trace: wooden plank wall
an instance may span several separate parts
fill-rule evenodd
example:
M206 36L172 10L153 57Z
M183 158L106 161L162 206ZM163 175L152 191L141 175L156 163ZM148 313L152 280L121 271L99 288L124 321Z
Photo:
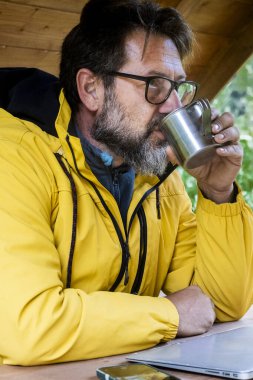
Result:
M196 47L193 57L187 63L188 77L201 83L200 95L212 98L230 78L253 52L253 0L159 0L163 6L174 6L183 14L195 33L196 39ZM86 1L82 0L0 0L0 66L19 66L38 67L58 76L58 71L60 48L64 37L72 27L78 23L80 13Z

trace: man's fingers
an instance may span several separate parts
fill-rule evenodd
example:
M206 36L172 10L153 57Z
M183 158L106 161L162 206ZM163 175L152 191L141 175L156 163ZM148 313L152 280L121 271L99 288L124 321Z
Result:
M239 130L235 127L229 127L229 128L221 130L221 131L214 135L214 140L218 143L228 143L226 142L236 143L239 141L240 135Z
M212 123L217 117L218 119L219 113L219 111L217 109L213 108L211 108L211 117Z
M224 129L231 127L234 125L234 120L233 115L228 112L226 112L224 113L218 117L217 117L214 119L212 119L212 123L213 127L215 124L217 127L217 132Z
M243 159L243 150L241 145L239 144L232 144L230 145L225 145L216 149L216 153L220 156L227 157L231 157Z

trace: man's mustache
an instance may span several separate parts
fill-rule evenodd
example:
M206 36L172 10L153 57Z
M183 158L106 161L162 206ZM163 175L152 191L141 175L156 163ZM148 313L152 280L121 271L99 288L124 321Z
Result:
M160 130L161 128L161 123L165 115L160 115L158 116L157 116L147 124L147 130L146 137L148 137L156 130Z

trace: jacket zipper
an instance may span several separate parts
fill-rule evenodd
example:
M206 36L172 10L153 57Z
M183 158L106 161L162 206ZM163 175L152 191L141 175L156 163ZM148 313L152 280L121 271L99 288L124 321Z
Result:
M122 252L122 260L120 270L118 275L114 283L108 291L114 291L120 283L123 277L125 276L124 281L124 285L126 286L129 280L129 276L128 267L130 256L128 241L130 231L134 218L137 212L140 221L141 227L145 219L145 226L146 224L146 219L142 204L147 197L156 189L160 186L163 181L175 170L176 166L169 164L165 173L160 178L159 182L150 189L146 191L138 203L136 207L131 216L128 229L126 232L126 239L125 241L119 226L116 220L111 211L106 204L101 194L92 181L84 177L78 169L73 149L71 144L69 140L69 136L67 134L66 140L70 149L74 162L75 168L79 175L88 182L90 183L100 200L102 204L109 216L113 224L119 240L121 246ZM143 276L146 258L147 244L147 227L145 227L146 231L144 235L144 251L142 252L140 251L138 268L132 289L130 293L137 294L139 290ZM138 210L142 209L142 211Z

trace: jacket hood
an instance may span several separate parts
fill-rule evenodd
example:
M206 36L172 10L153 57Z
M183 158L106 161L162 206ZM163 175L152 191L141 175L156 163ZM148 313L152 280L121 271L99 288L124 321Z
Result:
M0 107L6 111L11 115L21 120L31 122L26 124L26 128L38 135L49 145L53 153L58 152L66 158L71 167L92 181L97 182L96 178L86 165L85 157L80 140L76 135L73 121L71 117L71 110L61 88L59 79L53 75L35 68L0 68Z
M59 79L53 75L35 68L0 68L0 108L3 108L14 116L35 123L44 131L54 136L58 136L55 129L55 122L59 109L59 97L60 89Z

